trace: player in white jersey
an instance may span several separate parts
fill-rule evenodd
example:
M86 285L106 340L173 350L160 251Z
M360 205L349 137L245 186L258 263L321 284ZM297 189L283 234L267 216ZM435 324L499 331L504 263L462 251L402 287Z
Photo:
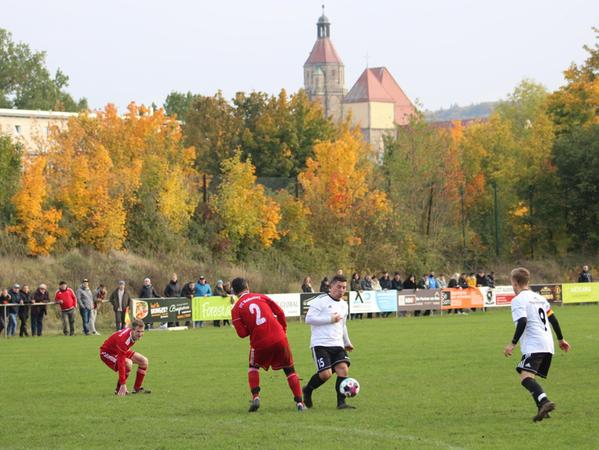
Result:
M303 388L304 400L305 405L309 408L313 407L312 392L326 382L332 375L333 369L337 375L335 387L338 409L354 409L355 407L347 404L344 396L339 393L339 387L342 381L348 377L350 361L347 352L354 349L348 335L346 323L348 315L348 305L342 298L347 288L347 279L342 275L335 275L331 280L329 293L320 295L311 301L305 321L311 328L311 348L317 371Z
M565 352L570 351L570 345L563 337L559 323L548 302L545 298L529 290L530 272L523 267L512 270L511 275L511 283L516 295L511 303L512 315L513 320L516 324L516 330L513 339L504 349L505 356L509 358L519 340L523 357L516 369L519 374L522 386L530 392L538 408L537 413L532 420L536 422L549 417L549 413L555 409L555 403L549 400L541 385L535 379L536 375L546 379L549 370L554 349L553 337L547 322L551 324L559 343L559 347Z

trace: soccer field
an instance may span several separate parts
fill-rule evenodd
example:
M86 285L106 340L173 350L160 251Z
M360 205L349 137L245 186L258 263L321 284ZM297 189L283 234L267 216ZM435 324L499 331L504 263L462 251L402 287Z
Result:
M350 400L357 410L335 410L334 384L329 382L314 392L314 408L303 413L297 412L282 371L261 373L262 405L258 413L247 413L250 397L247 382L248 339L240 340L232 328L207 328L178 332L147 332L134 349L149 357L150 365L145 385L154 392L150 395L115 397L113 391L117 376L99 361L98 350L108 330L101 336L52 337L0 340L0 380L2 415L0 448L267 448L346 448L497 448L506 449L555 448L599 448L597 399L599 390L599 348L598 306L558 307L556 311L565 336L574 349L568 354L556 353L548 379L540 381L557 407L551 418L539 423L531 422L536 409L528 392L521 387L514 369L520 354L508 359L501 352L515 330L508 309L468 315L350 321L348 330L355 346L350 374L361 382L361 395ZM310 326L292 321L288 333L298 372L304 384L314 372L309 347Z

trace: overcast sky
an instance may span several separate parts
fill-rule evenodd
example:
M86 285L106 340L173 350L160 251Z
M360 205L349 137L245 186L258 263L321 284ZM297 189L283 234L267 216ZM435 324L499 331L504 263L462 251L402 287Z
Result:
M316 39L316 22L321 13L322 1L260 0L160 0L105 0L92 2L77 0L2 0L0 27L13 33L13 40L27 43L32 49L47 51L47 65L52 71L59 67L70 77L69 92L76 97L87 96L91 108L99 108L110 102L123 109L129 101L161 104L172 90L212 95L220 89L228 99L236 92L257 90L275 94L282 88L293 93L303 86L303 65ZM595 35L590 27L599 26L599 0L368 0L327 0L325 13L331 22L331 38L346 69L346 88L350 89L368 63L369 67L386 66L410 98L428 109L437 109L455 103L462 105L504 98L523 78L530 78L553 90L563 84L563 71L573 62L579 63L585 60L584 44L595 45Z

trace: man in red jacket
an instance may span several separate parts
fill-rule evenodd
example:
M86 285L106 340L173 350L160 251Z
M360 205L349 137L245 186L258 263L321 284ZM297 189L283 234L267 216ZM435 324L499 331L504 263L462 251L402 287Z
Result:
M63 327L63 334L67 336L67 318L69 324L70 336L74 336L74 326L77 303L76 297L72 289L68 287L66 281L61 281L59 284L59 290L56 292L54 301L61 306L61 315Z
M247 281L242 278L236 278L231 283L233 292L239 297L232 310L232 322L239 337L250 336L250 352L249 359L248 380L253 399L248 412L256 412L260 405L260 385L259 368L276 370L283 369L294 398L298 410L302 411L306 408L303 402L300 382L294 368L293 358L286 335L286 320L283 310L271 299L265 295L250 293Z
M104 342L100 349L100 359L110 368L119 374L115 395L123 396L129 394L126 383L128 377L134 363L138 365L138 368L134 385L133 394L142 393L150 394L151 390L145 390L142 386L143 382L148 366L148 359L140 353L135 352L129 349L144 335L144 322L136 318L132 323L130 328L125 328L114 333Z

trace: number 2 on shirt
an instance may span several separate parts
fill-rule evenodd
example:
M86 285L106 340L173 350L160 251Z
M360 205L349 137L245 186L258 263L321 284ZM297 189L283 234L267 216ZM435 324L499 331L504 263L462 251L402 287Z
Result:
M267 320L261 316L261 312L260 308L257 304L253 303L249 305L249 310L251 313L256 315L256 325L258 326L264 324Z

